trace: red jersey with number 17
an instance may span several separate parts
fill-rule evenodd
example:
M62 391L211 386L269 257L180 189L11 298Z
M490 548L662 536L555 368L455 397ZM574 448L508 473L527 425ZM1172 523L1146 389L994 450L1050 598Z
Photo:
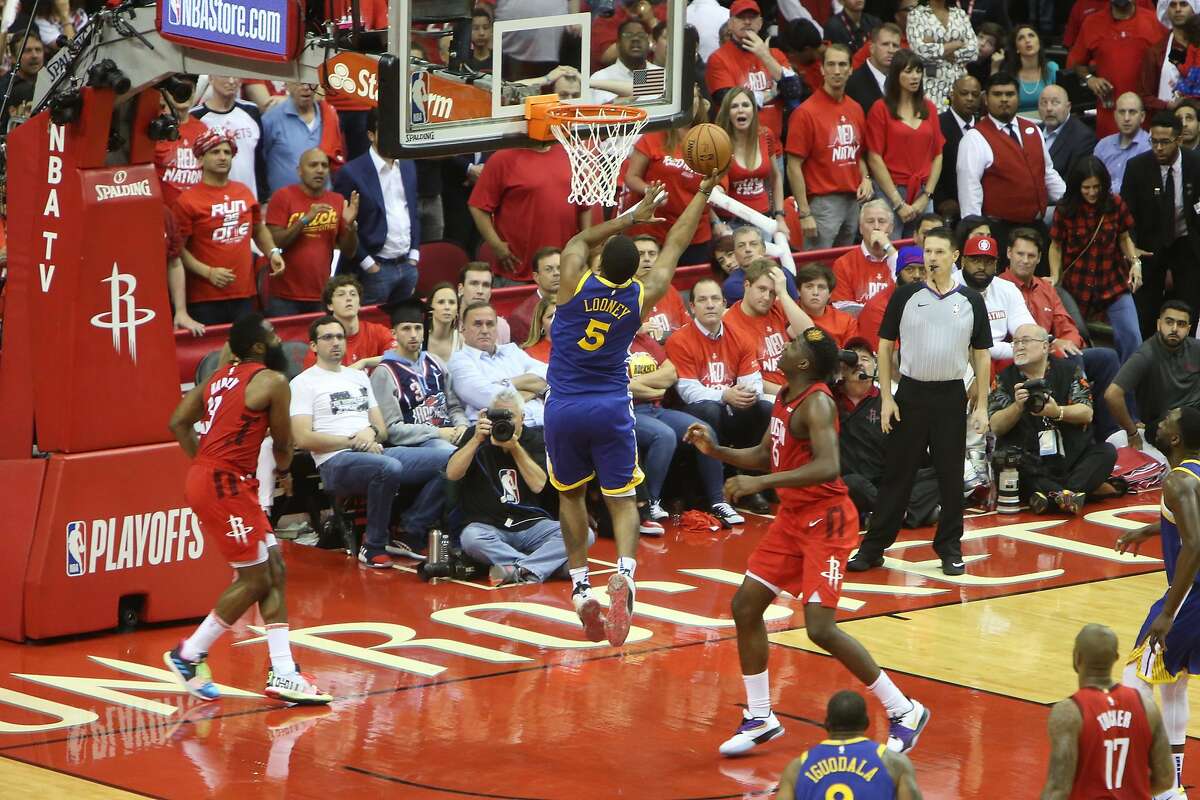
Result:
M260 449L268 428L268 409L256 410L247 408L245 401L246 388L255 375L266 368L261 362L240 362L214 373L204 391L205 415L199 426L200 444L194 463L227 469L241 475L255 475Z
M1078 742L1078 759L1070 800L1130 800L1150 797L1149 758L1152 736L1142 700L1137 690L1117 684L1108 691L1093 687L1080 688L1071 698L1079 709L1082 719Z
M769 429L771 440L771 472L776 473L794 470L806 465L813 460L811 440L795 437L790 431L790 420L796 409L813 394L822 393L829 397L832 404L832 392L825 383L814 383L789 401L784 399L788 391L786 386L777 396L772 411ZM842 478L838 477L831 481L799 488L778 487L776 491L780 499L782 510L796 512L803 511L812 512L811 504L816 503L826 504L850 496ZM836 413L833 420L836 432L839 427Z

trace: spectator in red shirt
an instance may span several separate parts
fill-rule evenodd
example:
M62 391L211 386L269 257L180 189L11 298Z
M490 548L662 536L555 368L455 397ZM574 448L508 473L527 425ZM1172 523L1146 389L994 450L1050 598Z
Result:
M779 141L769 129L759 125L759 115L750 91L742 87L736 87L726 92L715 122L729 135L733 150L728 176L729 184L729 196L765 216L783 219L783 176L779 160L783 153Z
M1067 67L1075 69L1080 79L1099 98L1095 131L1098 139L1117 132L1113 108L1116 98L1125 93L1139 90L1142 61L1145 51L1158 45L1166 38L1167 32L1153 11L1136 6L1132 0L1112 0L1107 10L1092 14L1083 22L1079 36L1068 54Z
M793 78L797 90L799 81L782 51L770 47L759 34L763 26L761 12L756 0L735 0L731 7L728 25L730 40L721 45L710 57L706 66L706 85L715 103L722 102L725 91L737 87L743 87L754 93L756 103L761 110L762 124L771 130L778 138L782 138L784 101L780 94L780 83L788 78Z
M806 265L797 272L796 278L800 294L800 307L812 320L812 324L822 329L838 343L839 347L843 347L848 340L858 335L858 328L854 317L831 306L830 301L831 292L836 286L837 282L831 270L820 262Z
M458 308L461 315L471 305L481 303L491 303L493 283L493 275L490 265L481 261L467 263L460 271L457 289L459 298ZM513 342L510 325L507 320L497 314L497 320L495 333L497 346Z
M853 236L858 204L871 198L873 191L862 148L865 120L860 106L843 93L850 69L850 54L844 45L833 44L826 47L822 66L824 85L791 114L786 146L788 179L797 203L807 249L823 249L850 243Z
M830 300L839 311L860 308L877 294L893 286L897 252L889 237L892 230L893 214L884 201L877 199L864 204L859 216L859 228L862 238L860 245L844 254L834 261L832 269L837 283Z
M535 306L531 326L521 347L529 355L539 361L548 365L551 349L551 330L557 306L554 296L550 296L539 299Z
M942 169L944 139L938 114L932 102L925 98L923 87L923 67L919 58L909 50L902 50L894 56L887 78L884 98L873 106L867 115L865 139L868 164L879 196L885 199L896 215L894 236L901 239L914 228L917 220L930 206L932 194L938 183Z
M357 250L357 218L359 199L358 192L352 192L348 203L342 195L325 189L329 173L329 158L321 149L313 148L302 154L298 170L300 181L277 191L271 198L267 214L267 224L278 246L284 249L289 267L280 277L271 279L267 314L273 317L315 312L323 310L322 294L330 276L334 247L351 258Z
M164 92L160 101L161 114L173 116L177 122L179 137L175 140L162 139L155 143L154 164L160 182L164 204L171 207L182 192L199 183L201 174L200 162L193 152L192 147L198 137L209 129L205 124L190 114L191 98L187 98L181 103L176 101L169 92Z
M686 208L699 189L703 176L690 169L683 157L683 146L686 134L691 127L707 120L708 103L700 99L698 87L695 94L692 119L684 122L677 127L642 135L626 162L625 184L627 189L623 205L631 207L641 200L649 183L660 182L665 185L667 200L657 209L657 216L665 220L666 227L672 226ZM679 260L680 265L700 264L708 259L709 243L714 234L714 225L717 225L717 236L728 232L710 208L708 218L698 224L690 245L684 251ZM632 236L651 232L661 227L657 224L652 226L633 226L628 232ZM728 188L728 178L722 179L722 185Z
M896 259L895 272L895 284L889 286L876 294L865 304L855 320L858 331L858 336L870 343L873 352L878 346L880 326L889 301L894 293L896 287L925 280L924 254L921 246L911 245L901 249ZM942 226L939 219L938 224L931 224L927 231Z
M532 259L534 280L536 288L517 308L508 315L511 340L521 342L525 341L530 332L532 322L536 317L535 309L541 300L546 299L554 300L557 296L560 280L560 249L556 247L545 247L536 252Z
M1063 36L1063 43L1065 47L1072 48L1079 37L1084 22L1092 15L1099 11L1108 10L1111 0L1074 0L1067 21ZM1149 11L1154 11L1156 4L1150 0L1137 0L1137 5Z
M730 332L755 345L763 381L763 395L771 400L788 384L778 366L778 362L787 345L795 336L795 332L805 330L812 326L812 320L787 293L784 272L772 259L757 259L745 268L745 291L743 299L726 312L723 321Z
M543 247L561 247L579 231L590 226L591 210L567 203L571 185L571 167L566 153L559 144L545 144L533 149L517 148L499 150L488 159L470 196L469 209L480 235L493 252L497 275L508 280L526 282L532 279L531 256Z
M346 336L345 348L341 364L350 368L367 370L377 366L386 352L397 345L392 330L385 325L360 319L362 285L354 275L336 275L328 281L323 293L322 301L326 310L335 317L345 330ZM311 348L304 360L305 370L316 363L316 353Z
M234 140L221 129L210 129L196 140L192 149L202 165L202 181L179 196L173 211L184 244L181 257L188 274L188 312L193 319L204 325L230 323L252 310L256 287L251 238L269 258L271 275L276 276L285 269L284 259L262 219L260 207L250 187L228 180L236 146Z
M690 320L686 306L679 292L669 284L666 293L651 310L644 323L641 332L646 334L661 344L676 330L687 324ZM646 233L633 238L640 257L638 271L636 277L641 281L649 273L657 259L660 251L660 245L656 238Z
M705 423L716 432L718 442L724 446L744 447L761 440L769 421L771 401L764 398L762 379L753 345L727 328L723 322L725 307L720 285L713 279L703 277L692 289L694 321L674 334L666 343L667 355L677 372L676 392L684 405L682 410ZM755 513L770 509L759 496L750 501L755 505L741 504Z

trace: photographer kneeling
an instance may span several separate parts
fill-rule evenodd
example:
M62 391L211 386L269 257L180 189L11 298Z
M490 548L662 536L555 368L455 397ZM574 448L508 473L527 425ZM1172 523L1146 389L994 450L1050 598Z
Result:
M567 556L560 525L543 506L541 494L548 482L545 467L545 448L542 429L523 426L524 404L519 393L506 389L494 397L488 409L481 411L477 424L467 432L458 450L450 458L446 468L447 479L459 482L459 496L465 524L461 539L463 551L475 560L491 565L490 576L499 586L544 581L564 570ZM594 533L589 530L589 544L594 541Z
M1049 356L1049 337L1045 330L1035 325L1021 325L1012 340L1014 362L997 376L997 386L989 397L990 426L998 438L997 453L1007 450L1014 456L1019 453L1020 498L1036 513L1043 513L1054 508L1072 515L1079 513L1088 495L1105 496L1117 493L1106 485L1116 460L1115 450L1110 444L1093 442L1089 429L1093 414L1091 390L1080 368L1069 361Z

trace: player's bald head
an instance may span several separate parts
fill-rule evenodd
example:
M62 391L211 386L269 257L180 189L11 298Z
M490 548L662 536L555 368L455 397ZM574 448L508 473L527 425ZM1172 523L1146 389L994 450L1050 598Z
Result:
M865 701L861 695L853 691L843 690L833 695L828 702L825 725L828 732L848 733L852 734L865 732L869 726L869 719Z
M1111 674L1112 665L1119 659L1118 640L1114 631L1107 626L1092 623L1084 626L1076 636L1074 650L1074 663L1077 672Z

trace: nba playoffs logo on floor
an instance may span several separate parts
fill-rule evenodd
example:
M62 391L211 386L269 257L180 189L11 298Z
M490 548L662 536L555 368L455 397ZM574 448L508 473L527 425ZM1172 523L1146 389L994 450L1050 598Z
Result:
M85 521L73 521L66 524L66 574L71 577L76 577L86 574L86 552L87 548L86 533L87 529Z
M118 265L114 263L110 277L102 279L101 283L110 283L110 310L92 316L90 322L94 327L111 329L113 349L119 356L122 352L122 332L124 332L128 350L133 363L137 364L137 346L136 327L149 322L155 317L155 311L147 308L137 308L134 292L138 284L135 275L120 273Z

